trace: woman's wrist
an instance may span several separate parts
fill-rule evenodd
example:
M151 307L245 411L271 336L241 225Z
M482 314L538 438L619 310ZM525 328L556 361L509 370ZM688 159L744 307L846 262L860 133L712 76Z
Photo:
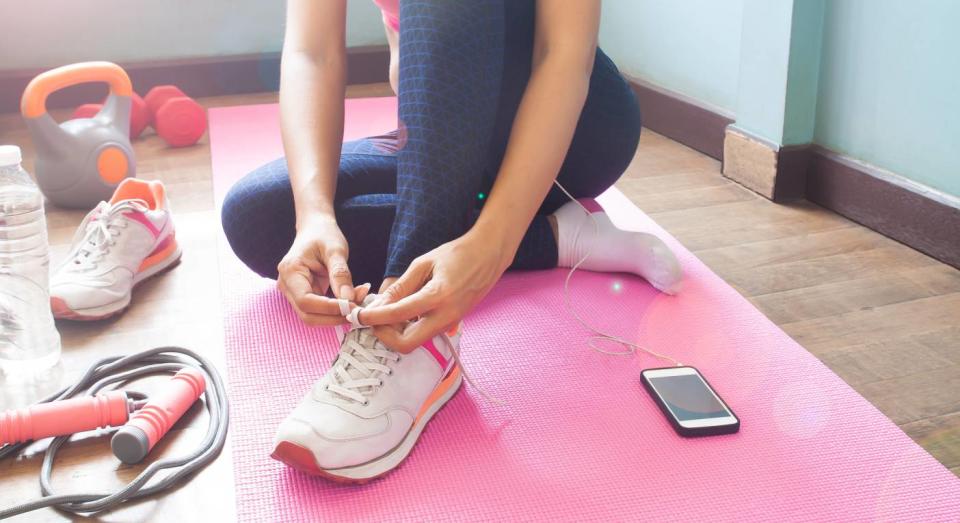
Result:
M298 165L296 178L300 183L294 183L293 171L291 171L291 183L294 194L294 203L296 219L295 223L297 231L308 226L319 223L323 224L336 223L334 202L336 171L326 172L315 166L310 165L306 166Z
M505 270L512 262L524 234L516 235L516 228L500 220L486 219L482 216L465 235L469 240L478 242L485 249L489 249L497 253L501 271Z
M331 206L329 209L321 206L313 206L309 207L296 209L296 230L297 232L317 226L328 226L332 225L336 226L336 217L334 211Z

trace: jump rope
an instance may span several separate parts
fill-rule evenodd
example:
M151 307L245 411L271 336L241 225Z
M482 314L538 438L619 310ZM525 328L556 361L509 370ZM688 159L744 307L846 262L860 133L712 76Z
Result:
M31 407L0 413L0 459L18 455L34 441L54 436L44 454L40 476L41 498L0 511L0 520L47 507L78 515L88 515L112 509L126 502L163 492L176 486L212 462L223 450L229 423L229 409L224 382L215 366L202 356L186 348L166 346L127 356L106 358L92 365L75 384L49 396ZM54 494L51 477L56 454L73 433L105 428L104 434L112 434L111 445L114 455L125 464L140 463L176 421L201 397L205 396L204 404L209 416L207 433L197 448L188 454L151 463L132 481L124 487L111 493ZM130 381L154 375L174 375L152 396L131 390L119 390ZM170 471L165 476L158 476L162 471Z
M207 359L188 349L168 345L128 356L106 358L92 365L76 383L42 400L29 408L0 413L0 459L18 455L34 441L54 436L45 452L40 475L41 498L0 511L0 520L47 507L78 515L87 515L112 509L126 502L166 491L205 467L219 455L225 443L229 422L229 410L224 383L217 369ZM183 457L160 460L149 465L128 485L112 493L55 494L52 487L53 465L58 451L74 433L104 428L106 434L112 434L111 447L116 457L126 464L140 463L156 444L201 395L205 395L205 404L209 417L207 433L197 449ZM568 272L563 287L564 303L569 314L585 329L592 333L587 344L594 350L608 355L629 356L638 350L681 367L679 361L624 338L601 331L584 320L572 305L569 286L574 274L593 253L595 242L588 251ZM118 390L119 386L148 375L174 375L161 391L152 397L132 390ZM554 184L592 220L596 234L599 238L600 224L596 217L555 179ZM363 327L359 320L359 306L350 311L348 303L341 303L341 311L354 327ZM626 348L622 351L608 351L596 345L598 341L615 342ZM464 370L463 375L471 385L490 401L503 404L474 383ZM459 351L450 344L450 349L459 363ZM154 478L165 469L173 471L159 479Z

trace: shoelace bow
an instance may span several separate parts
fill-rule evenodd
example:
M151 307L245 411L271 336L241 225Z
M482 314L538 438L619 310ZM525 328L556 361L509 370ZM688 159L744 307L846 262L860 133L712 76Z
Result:
M119 234L118 229L126 228L129 223L119 219L126 211L145 212L149 209L145 201L139 200L125 200L111 206L104 206L100 213L92 217L87 224L83 238L72 261L76 265L87 267L95 267L96 262L116 243L116 239Z

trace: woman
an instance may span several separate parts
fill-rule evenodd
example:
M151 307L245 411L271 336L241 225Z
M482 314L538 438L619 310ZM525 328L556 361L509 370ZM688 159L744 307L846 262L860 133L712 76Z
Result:
M593 200L583 200L600 225L599 235L583 208L553 186L555 179L576 198L593 198L615 183L630 161L639 139L640 119L635 96L610 60L596 47L600 1L534 0L379 0L391 50L390 81L399 98L399 131L342 145L345 68L345 1L289 0L279 96L285 157L254 171L232 189L223 207L223 225L233 250L254 271L273 279L303 321L311 325L341 325L348 312L356 328L345 336L338 359L278 430L274 456L303 470L340 480L366 480L391 470L407 455L428 420L459 388L461 376L457 355L460 319L487 294L505 270L570 267L591 251L583 270L634 272L665 292L674 292L681 278L677 261L662 242L651 235L617 230ZM370 285L355 286L355 282L379 283L379 295L367 296Z

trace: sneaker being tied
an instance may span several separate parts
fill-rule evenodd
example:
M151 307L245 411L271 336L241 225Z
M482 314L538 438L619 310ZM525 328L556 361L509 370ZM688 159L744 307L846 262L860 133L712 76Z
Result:
M304 472L342 482L361 483L385 474L399 465L411 451L427 423L460 389L463 377L458 357L460 325L450 331L436 336L408 354L397 353L384 346L367 327L354 328L338 327L341 340L340 350L330 369L318 380L296 408L278 427L272 457ZM368 305L376 297L371 295L363 301Z

